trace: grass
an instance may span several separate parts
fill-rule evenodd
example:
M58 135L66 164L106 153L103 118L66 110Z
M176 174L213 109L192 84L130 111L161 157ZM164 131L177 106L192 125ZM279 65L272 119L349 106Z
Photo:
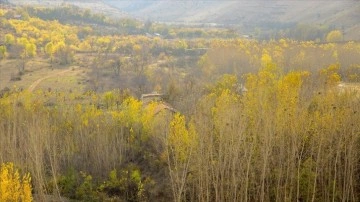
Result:
M60 76L57 76L46 79L39 84L37 88L38 89L49 89L59 91L83 91L87 87L84 85L84 81L86 77L86 72L85 72L80 69L76 69L72 71L70 71L65 73Z
M87 80L87 71L74 66L60 66L57 64L50 64L49 60L41 57L37 57L30 60L26 63L25 71L21 77L21 80L16 81L12 81L11 78L16 75L18 75L18 66L21 65L21 61L18 59L10 59L4 60L0 62L0 90L6 87L11 88L15 88L28 89L34 82L38 82L34 90L38 89L49 90L47 89L67 91L72 90L83 91L85 88L84 81ZM69 71L62 73L63 71L69 69Z

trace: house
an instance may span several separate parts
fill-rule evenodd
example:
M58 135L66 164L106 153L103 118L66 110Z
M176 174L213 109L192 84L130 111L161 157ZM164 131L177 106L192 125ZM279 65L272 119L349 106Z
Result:
M22 15L18 14L16 14L12 17L15 19L21 19L22 17Z
M149 94L142 94L141 97L141 101L145 104L147 104L153 101L158 102L158 101L162 101L163 94L160 94L156 92L153 92Z
M142 94L141 99L142 102L144 106L146 106L152 102L156 102L158 103L154 111L154 115L155 115L163 111L166 111L171 113L175 113L178 111L175 109L169 104L164 101L163 100L163 94L158 93L156 92L152 92L154 93L146 94Z

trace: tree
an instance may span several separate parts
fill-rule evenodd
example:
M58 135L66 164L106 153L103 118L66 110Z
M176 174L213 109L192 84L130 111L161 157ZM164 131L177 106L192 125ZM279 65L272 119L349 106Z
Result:
M8 33L10 34L6 34L5 37L5 45L8 47L14 44L15 42L15 38L12 34Z
M22 178L20 175L17 169L15 169L13 163L5 163L7 164L2 164L0 168L0 201L19 201L28 202L32 201L31 190L31 179L29 174L25 174Z
M57 43L54 48L55 51L54 52L56 56L60 63L61 64L70 64L72 62L73 58L73 51L70 46L66 45L62 40L61 42Z
M0 46L0 61L6 57L6 55L7 51L6 46L2 46L4 45Z
M7 11L2 9L0 9L0 17L4 16L5 15ZM2 2L1 0L0 3Z
M53 62L53 58L55 51L55 47L53 43L51 42L50 42L46 44L45 49L46 54L50 57L51 61L51 63Z
M330 32L329 32L326 37L326 41L329 42L338 42L342 40L343 39L343 35L341 31L339 30L334 30Z
M111 50L112 48L111 37L107 36L102 37L98 38L96 42L98 49L98 51L97 49L99 56L101 53L105 53L106 58L107 56L107 55Z
M86 52L90 52L92 49L91 45L90 44L87 40L84 40L84 41L80 43L78 47L80 51Z
M171 181L171 185L173 190L174 201L178 202L182 201L185 189L190 163L195 145L196 145L196 136L194 128L191 128L188 130L185 124L185 117L177 113L174 117L170 124L169 132L166 143L166 153Z
M1 61L1 60L5 58L7 53L6 54L7 49L6 51L6 46L1 45L0 48L0 63ZM0 65L0 76L1 74L1 63ZM0 85L0 90L1 88L1 83Z
M30 57L32 57L36 56L36 52L37 48L35 44L33 43L30 43L26 44L26 51Z
M17 43L21 46L22 46L22 51L21 56L23 59L23 63L20 69L19 70L20 72L24 71L26 62L29 57L34 57L36 54L36 49L37 49L35 44L30 41L26 38L24 37L22 37L18 39Z

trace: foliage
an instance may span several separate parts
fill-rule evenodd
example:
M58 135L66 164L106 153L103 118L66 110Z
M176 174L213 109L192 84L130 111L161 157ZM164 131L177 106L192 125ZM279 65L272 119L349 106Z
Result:
M61 8L29 8L29 17L25 9L17 11L25 14L23 19L11 19L4 15L4 45L0 51L2 56L11 54L11 61L4 57L3 65L19 60L24 64L45 56L50 58L51 64L76 65L88 78L87 87L92 90L81 92L43 91L29 92L15 86L0 93L0 161L21 162L21 168L31 172L35 194L63 196L79 201L112 201L117 200L140 201L359 201L359 122L359 94L356 88L342 88L342 82L359 82L360 46L358 42L338 43L332 38L330 43L318 43L329 28L300 25L295 26L298 33L285 33L307 38L319 38L318 42L286 39L263 41L234 38L237 34L229 30L180 27L149 22L142 25L138 21L129 19L114 20L69 6ZM26 174L23 180L10 164L4 164L0 172L15 173L8 178L17 181L12 187L21 187L24 182L29 184L30 178ZM163 98L153 102L141 101L136 98L154 89L166 94ZM28 78L37 71L35 66L23 72ZM50 18L52 14L63 17L58 21ZM356 86L356 83L345 83L344 86Z
M340 65L338 64L332 64L320 71L321 75L324 75L325 79L327 85L332 86L336 85L337 84L341 81L341 77L338 72L339 72L340 68Z
M82 183L77 187L76 188L76 198L81 200L84 201L97 201L99 200L97 192L96 192L92 177L91 175L87 175L86 173L82 172L81 171Z
M142 201L145 199L144 190L144 185L141 180L141 171L136 168L129 166L128 168L121 171L119 177L116 169L111 171L109 175L109 179L103 183L100 187L100 191L107 193L108 196L113 197L117 197L123 199L127 201Z
M9 46L15 43L15 37L11 34L9 33L5 35L5 43L8 47Z
M60 189L60 193L64 196L71 198L75 198L76 196L76 190L79 185L78 184L78 177L76 171L73 169L69 169L66 173L66 174L59 177L58 182L57 182Z
M193 131L189 132L185 124L185 117L179 114L175 114L173 119L170 123L170 126L168 138L169 155L171 155L171 159L175 161L183 162L187 162L189 157L190 158L191 158L190 153L191 155L191 150L194 148L195 138Z
M32 196L31 179L29 174L26 174L22 176L20 175L18 170L15 168L13 163L2 163L0 169L0 201L16 201L31 202L32 200Z
M7 51L6 46L0 46L0 60L5 58L7 53Z
M339 30L334 30L330 32L329 32L326 37L326 41L329 42L338 42L342 40L343 39L343 35L341 31Z
M90 23L103 24L107 24L108 20L104 15L92 13L88 10L81 9L75 6L69 5L64 5L66 6L62 6L54 8L37 8L31 7L27 8L27 12L28 11L30 15L36 16L42 19L49 20L58 20L64 23L73 21L77 21Z
M0 9L0 17L4 16L5 15L7 11L2 9Z
M151 168L157 171L168 168L168 174L162 174L161 180L174 191L173 199L180 201L190 196L194 201L206 198L223 200L234 199L239 200L268 198L266 197L316 199L336 197L354 197L354 193L342 196L342 182L357 174L351 171L346 178L342 177L344 168L340 166L345 161L352 161L345 156L352 154L352 158L357 159L354 148L358 136L359 104L356 94L337 92L333 74L340 70L336 64L322 70L323 79L328 83L320 83L315 86L311 83L311 73L303 71L296 71L284 74L276 67L266 67L257 73L247 75L245 86L247 91L239 94L237 77L233 75L224 75L207 91L199 101L189 123L184 115L176 114L168 123L154 112L158 104L152 103L146 107L139 101L132 97L122 97L114 91L99 95L94 93L75 95L40 91L34 94L26 92L13 92L0 99L1 138L7 142L1 142L1 159L7 158L22 161L34 171L55 177L61 195L80 200L100 200L109 197L126 197L130 200L142 200L149 193L144 178L152 177ZM74 167L73 171L66 172L62 169L57 172L49 172L44 169L48 161L52 166L65 168ZM205 191L196 184L201 183L203 187L214 188L215 193ZM49 99L55 100L54 106L49 107L43 104ZM36 182L42 182L43 176L34 175ZM289 186L296 187L286 192L278 191ZM34 165L33 161L27 160L28 155L38 159ZM108 180L101 176L105 172L111 172ZM329 186L333 195L324 196ZM244 193L245 189L249 190L249 196L235 193ZM36 183L36 191L41 190L41 184ZM105 108L97 108L102 103L107 103ZM29 150L24 150L16 144L24 145ZM119 100L121 104L117 108L115 100ZM283 167L278 167L279 162L284 162ZM273 180L281 183L273 185ZM17 138L23 136L14 142L12 138ZM16 156L4 156L8 153ZM350 167L358 165L348 163ZM337 184L331 183L336 178ZM12 137L8 140L8 132ZM287 182L286 177L293 180ZM253 193L264 193L259 195Z

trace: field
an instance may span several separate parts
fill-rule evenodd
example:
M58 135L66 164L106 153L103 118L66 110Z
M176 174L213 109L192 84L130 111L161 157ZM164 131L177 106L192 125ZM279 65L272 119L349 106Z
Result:
M359 174L360 149L360 42L343 40L342 32L336 29L328 30L324 36L314 41L288 38L261 40L243 37L233 30L215 27L188 27L138 21L134 19L114 19L69 5L57 8L9 6L0 10L0 156L0 201L249 201L358 201L360 194Z

